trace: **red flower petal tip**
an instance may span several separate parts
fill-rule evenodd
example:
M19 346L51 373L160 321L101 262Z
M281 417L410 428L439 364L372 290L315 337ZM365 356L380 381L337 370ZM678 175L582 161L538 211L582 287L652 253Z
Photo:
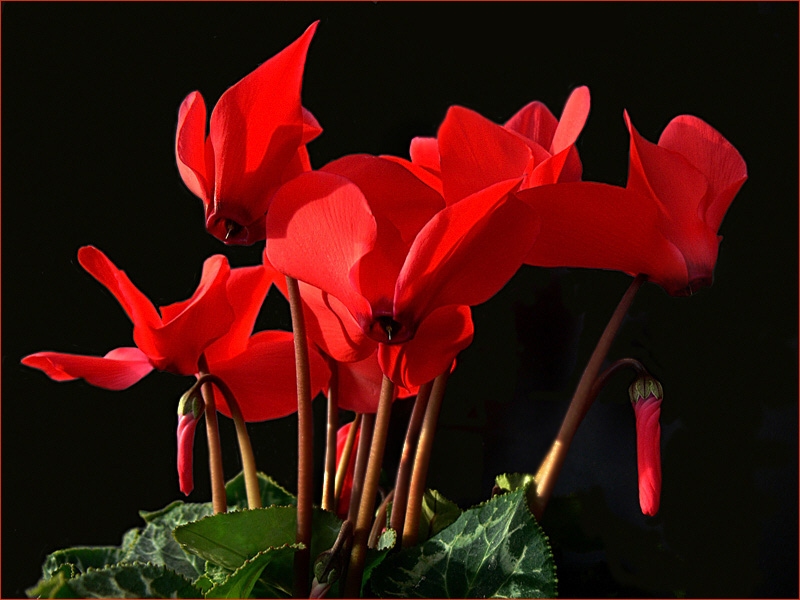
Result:
M658 512L661 492L660 420L661 406L663 394L659 383L650 377L645 377L637 380L631 387L631 394L636 420L638 477L639 481L639 498L641 510L645 515L653 516Z

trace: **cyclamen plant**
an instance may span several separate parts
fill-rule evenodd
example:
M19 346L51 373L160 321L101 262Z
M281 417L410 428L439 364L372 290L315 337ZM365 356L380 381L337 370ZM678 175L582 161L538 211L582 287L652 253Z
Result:
M409 157L349 155L312 170L306 145L323 131L300 99L305 58L317 25L313 23L299 39L225 92L214 107L206 132L206 106L199 92L190 93L179 108L175 148L178 170L186 186L204 202L206 230L226 244L265 243L262 264L232 270L221 254L207 259L197 291L187 300L157 309L101 251L88 245L79 251L79 263L115 296L133 323L135 347L113 349L101 358L40 351L21 360L59 382L78 379L115 391L130 387L154 369L195 377L178 406L178 486L185 495L193 491L192 449L196 424L205 417L210 461L211 503L173 503L161 511L143 514L148 527L128 533L119 548L77 548L58 551L46 558L42 579L28 594L40 597L142 596L147 597L551 597L557 595L555 566L547 538L537 522L545 511L575 431L609 377L625 367L636 371L630 391L636 424L640 506L645 515L657 514L661 487L660 413L664 390L638 360L624 357L602 370L615 335L640 286L652 281L674 296L689 295L712 283L723 216L748 174L742 157L722 135L697 117L682 115L669 122L656 145L642 138L624 113L631 140L627 186L582 181L582 164L575 145L591 110L588 87L574 89L558 119L541 102L530 102L501 126L460 105L449 108L436 136L411 139ZM489 301L519 269L531 266L621 270L633 277L584 370L557 437L536 474L501 474L487 502L464 510L426 486L428 464L448 377L458 377L458 354L473 341L471 307ZM245 423L282 417L298 412L298 468L296 497L256 469ZM398 472L381 471L394 399L415 397ZM322 391L328 396L323 494L314 498L311 400ZM286 296L291 308L293 332L253 331L257 314L272 283ZM235 420L243 473L226 483L222 470L216 414ZM356 413L353 422L340 424L339 409ZM394 483L381 490L381 474Z

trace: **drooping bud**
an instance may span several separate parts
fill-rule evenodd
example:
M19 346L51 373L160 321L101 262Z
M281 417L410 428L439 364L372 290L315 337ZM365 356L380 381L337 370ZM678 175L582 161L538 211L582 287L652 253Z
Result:
M193 490L193 445L196 427L204 411L204 404L198 386L194 386L180 398L178 409L178 420L177 435L178 445L177 464L180 488L186 496Z
M663 390L661 384L650 375L641 375L628 389L635 413L637 437L637 454L640 506L643 513L650 516L655 515L659 509L661 486L660 423L661 402L663 397Z

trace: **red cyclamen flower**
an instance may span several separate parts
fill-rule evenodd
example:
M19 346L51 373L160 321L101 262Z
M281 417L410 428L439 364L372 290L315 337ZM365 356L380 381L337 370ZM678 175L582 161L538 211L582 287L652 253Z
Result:
M471 110L458 106L451 107L438 131L437 138L416 138L411 142L410 154L413 163L441 176L444 197L448 205L500 181L521 177L520 190L552 183L580 180L582 168L575 144L588 116L590 104L589 90L585 86L575 89L567 100L560 120L556 119L543 103L534 101L522 108L502 127Z
M300 96L306 53L317 24L313 23L300 38L222 94L211 115L208 134L206 138L206 107L200 92L192 92L180 106L176 139L176 157L179 170L184 182L193 193L202 199L205 207L206 228L211 234L229 244L251 244L265 238L264 218L275 190L284 182L305 171L311 170L305 145L321 133L321 128L310 112L302 107Z
M279 270L318 289L316 298L310 289L306 300L335 314L335 319L321 316L323 311L314 311L317 321L309 324L309 335L329 355L340 361L361 360L377 350L382 371L395 383L407 387L423 384L449 368L456 354L471 342L472 330L469 306L483 302L497 292L514 273L531 244L530 232L535 230L536 220L529 208L509 195L520 179L506 181L477 192L446 208L441 195L396 160L362 155L344 157L315 172L299 176L278 191L267 219L267 259Z
M663 393L661 385L651 377L645 377L636 380L630 389L630 396L634 408L636 420L638 477L639 481L639 499L642 512L647 515L652 516L656 514L659 508L661 488L660 416Z
M672 295L688 295L711 283L720 239L717 233L725 212L747 176L745 163L734 147L714 129L697 117L682 115L672 120L662 134L658 145L645 141L633 128L626 116L631 134L631 147L628 183L626 188L597 183L564 183L520 191L516 196L530 205L541 219L541 230L525 262L548 267L579 267L621 270L632 275L643 274Z
M115 296L134 324L133 337L137 347L116 348L102 357L46 352L38 352L22 359L23 364L41 370L56 381L68 381L82 378L92 385L113 390L124 389L136 383L154 369L185 375L200 375L200 357L205 357L210 372L224 381L236 397L245 421L258 421L283 417L296 411L296 388L293 338L290 332L266 331L251 335L261 305L272 282L280 274L263 266L231 269L225 256L216 255L206 260L199 286L189 300L161 307L159 311L99 249L88 246L80 249L78 255L80 264ZM323 359L313 350L310 354L313 393L317 393L327 381L328 371ZM187 476L186 465L191 466L191 458L186 456L187 444L179 443L179 471L184 491ZM230 410L223 396L215 392L216 408L229 417ZM187 440L187 420L179 421L179 442Z

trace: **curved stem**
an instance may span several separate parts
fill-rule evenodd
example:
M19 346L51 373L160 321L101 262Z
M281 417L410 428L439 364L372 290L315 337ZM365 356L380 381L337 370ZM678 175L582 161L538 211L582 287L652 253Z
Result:
M197 380L201 385L208 382L216 386L224 396L235 425L242 463L245 485L248 501L248 509L261 508L262 503L254 456L251 443L244 419L237 401L229 387L218 377L209 373L205 373Z
M629 309L635 296L645 279L644 275L636 275L611 317L592 354L580 379L559 432L535 477L536 485L536 495L532 509L535 517L540 519L550 498L571 442L593 399L592 390L606 356L623 320Z
M335 487L337 467L336 455L337 451L337 438L339 417L338 412L338 367L336 361L330 360L331 377L329 387L327 409L327 420L325 466L323 482L322 510L334 511L336 502Z
M290 304L295 352L298 407L298 477L296 542L304 544L304 548L295 552L294 559L294 587L293 592L295 598L307 598L309 591L310 553L312 530L313 473L313 418L311 405L309 364L307 342L302 304L297 280L286 275L288 300Z
M412 471L421 428L425 414L433 383L432 381L421 386L418 392L410 418L400 462L398 467L395 485L390 522L390 527L400 534L402 533L405 520Z
M200 386L205 406L205 414L209 461L209 467L213 510L215 514L227 512L227 502L221 454L221 450L216 408L213 389L210 384ZM205 357L201 356L199 366L201 371L207 371L208 367Z
M449 368L434 380L423 422L416 453L408 497L404 526L402 534L402 547L409 547L415 545L418 539L421 511L431 453L439 415L450 370Z
M605 370L597 377L590 393L591 398L590 405L594 401L599 393L605 386L609 379L618 371L627 367L633 368L637 373L637 375L646 375L649 373L641 362L632 358L624 358L616 361Z
M354 421L351 423L342 453L337 468L335 476L334 497L334 510L338 512L338 506L344 483L345 478L354 446L356 435L360 426L362 417L361 413L356 413Z
M368 538L373 518L373 513L387 436L392 404L394 396L394 384L384 375L376 417L368 465L363 488L353 539L353 544L345 587L345 597L357 599L360 595Z

